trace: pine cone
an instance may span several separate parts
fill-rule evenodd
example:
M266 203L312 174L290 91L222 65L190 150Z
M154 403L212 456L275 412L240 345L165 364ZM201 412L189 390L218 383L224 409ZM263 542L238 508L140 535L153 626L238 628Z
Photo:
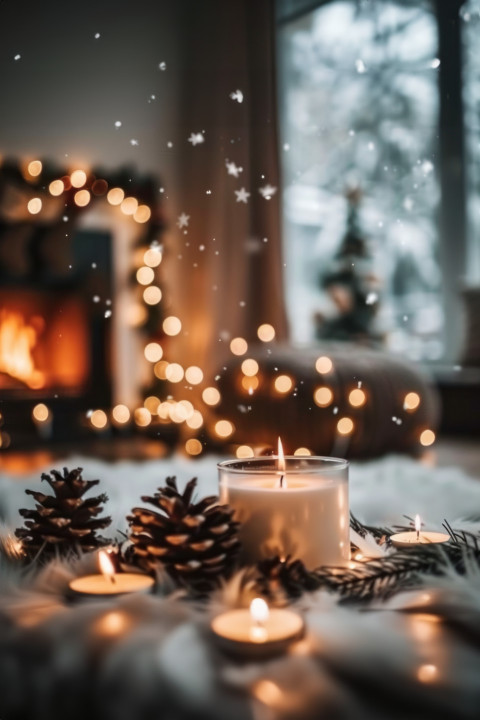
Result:
M201 594L208 592L218 585L221 578L225 578L232 572L235 559L239 551L238 524L232 520L233 511L228 505L219 505L217 496L210 496L192 504L192 498L197 482L196 477L189 481L182 495L178 491L175 477L167 477L165 487L159 488L153 497L142 496L142 501L152 504L160 512L144 508L133 508L132 515L127 518L130 525L132 546L131 561L148 571L153 571L162 566L175 581Z
M281 600L285 598L293 598L300 597L304 592L312 591L318 588L320 583L314 573L307 570L301 560L297 559L291 560L289 556L284 560L277 556L260 561L257 565L259 575L257 578L257 585L261 593L272 599Z
M32 559L40 555L42 559L49 559L58 553L65 555L92 551L108 542L97 535L96 531L107 527L112 522L110 517L97 517L102 511L102 506L108 499L106 493L92 498L83 499L84 494L99 483L99 479L86 481L82 479L82 468L70 470L63 468L63 476L58 470L52 470L50 475L43 472L41 479L46 481L55 493L51 495L26 489L26 493L33 496L37 504L35 509L20 509L21 516L26 518L25 526L16 530L15 535L20 538L27 558Z

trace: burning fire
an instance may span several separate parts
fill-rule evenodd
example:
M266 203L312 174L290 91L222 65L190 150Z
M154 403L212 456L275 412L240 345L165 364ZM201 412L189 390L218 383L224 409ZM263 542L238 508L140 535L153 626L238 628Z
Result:
M27 323L20 313L4 309L0 313L0 371L24 383L32 389L39 389L45 385L45 374L36 368L33 356L33 350L37 344L39 332L32 323Z

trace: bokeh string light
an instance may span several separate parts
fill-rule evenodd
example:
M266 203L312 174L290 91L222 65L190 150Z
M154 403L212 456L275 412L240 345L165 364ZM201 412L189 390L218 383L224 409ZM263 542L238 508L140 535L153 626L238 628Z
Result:
M162 397L160 392L146 393L141 408L119 403L107 412L100 408L89 411L87 418L93 430L102 431L111 424L119 428L133 423L141 429L153 423L183 424L187 432L193 434L204 428L209 431L215 444L232 442L235 438L235 424L232 417L221 417L222 396L213 379L198 365L193 364L186 367L172 360L168 342L164 345L162 340L180 335L185 328L182 319L175 315L169 315L160 322L156 336L148 337L143 347L144 357L150 365L153 378L168 383L168 395ZM137 224L148 224L152 217L152 208L116 183L110 188L108 181L78 167L67 174L51 179L43 197L40 190L27 199L27 210L32 215L39 215L45 207L45 197L60 198L64 195L79 209L87 208L94 200L104 197L109 205ZM310 397L321 413L328 413L337 434L349 438L362 430L362 411L372 402L367 388L352 387L341 390L332 380L335 362L326 355L319 355L314 362L319 382ZM138 298L131 302L127 320L132 327L145 327L149 310L162 303L163 293L158 283L157 270L162 265L163 253L160 243L145 240L145 244L136 255L135 280L139 290ZM296 380L288 371L274 374L257 357L246 357L242 360L238 384L239 391L249 397L263 393L285 402L297 392ZM25 179L37 188L45 169L40 160L32 160L22 168ZM407 388L399 400L404 413L415 414L421 403L421 395ZM203 437L186 437L183 447L187 455L194 457L202 454L206 445ZM276 341L276 329L265 321L256 328L259 344ZM246 356L250 345L244 337L236 336L230 340L229 349L232 356ZM416 430L418 446L426 448L435 443L435 433L424 425ZM43 423L52 416L51 410L39 403L32 409L32 418L38 423ZM239 444L234 451L239 459L255 455L255 447L250 444ZM294 455L311 455L310 448L298 447ZM187 397L181 397L187 392L192 393Z

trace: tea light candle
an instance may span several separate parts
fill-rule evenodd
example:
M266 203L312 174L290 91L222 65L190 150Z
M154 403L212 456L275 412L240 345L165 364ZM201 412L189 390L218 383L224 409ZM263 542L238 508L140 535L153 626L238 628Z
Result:
M291 643L301 638L304 633L304 622L300 615L293 611L285 609L270 609L265 601L261 598L255 598L251 603L249 608L231 610L216 616L212 621L210 626L218 645L228 652L259 657L285 651Z
M234 517L240 524L240 536L244 561L252 564L262 559L276 555L301 559L307 568L314 569L322 565L345 565L350 559L348 489L348 462L340 459L309 456L305 457L295 456L284 458L280 440L278 457L262 457L237 461L227 461L219 464L220 502L228 504L235 510Z
M155 581L150 577L144 574L128 573L115 573L114 568L106 552L100 550L99 555L99 563L101 574L91 575L80 577L73 580L69 583L70 590L77 595L87 597L116 596L131 593L145 593L151 591Z
M415 531L409 531L395 534L390 537L390 539L393 545L398 548L410 548L417 545L428 544L439 544L447 542L450 540L449 535L444 533L428 531L421 531L421 520L418 514L415 517Z

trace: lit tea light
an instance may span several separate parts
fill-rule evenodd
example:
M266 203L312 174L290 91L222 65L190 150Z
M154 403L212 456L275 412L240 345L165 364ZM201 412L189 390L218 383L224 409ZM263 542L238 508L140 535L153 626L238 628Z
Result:
M225 650L234 654L260 656L275 654L286 651L290 644L302 638L305 628L303 619L298 613L287 609L269 608L266 602L261 598L254 598L251 603L249 608L231 610L216 616L211 623L211 629L219 645Z
M444 533L420 530L422 525L420 516L417 514L415 517L415 531L409 531L395 534L390 537L390 539L393 545L398 548L406 548L423 544L441 544L449 541L450 539L449 535Z
M100 551L98 556L99 562L100 574L84 576L73 580L69 583L70 590L76 595L86 597L99 597L106 596L110 597L132 593L146 593L151 591L155 581L147 575L134 573L115 573L114 567L108 555L105 551Z

